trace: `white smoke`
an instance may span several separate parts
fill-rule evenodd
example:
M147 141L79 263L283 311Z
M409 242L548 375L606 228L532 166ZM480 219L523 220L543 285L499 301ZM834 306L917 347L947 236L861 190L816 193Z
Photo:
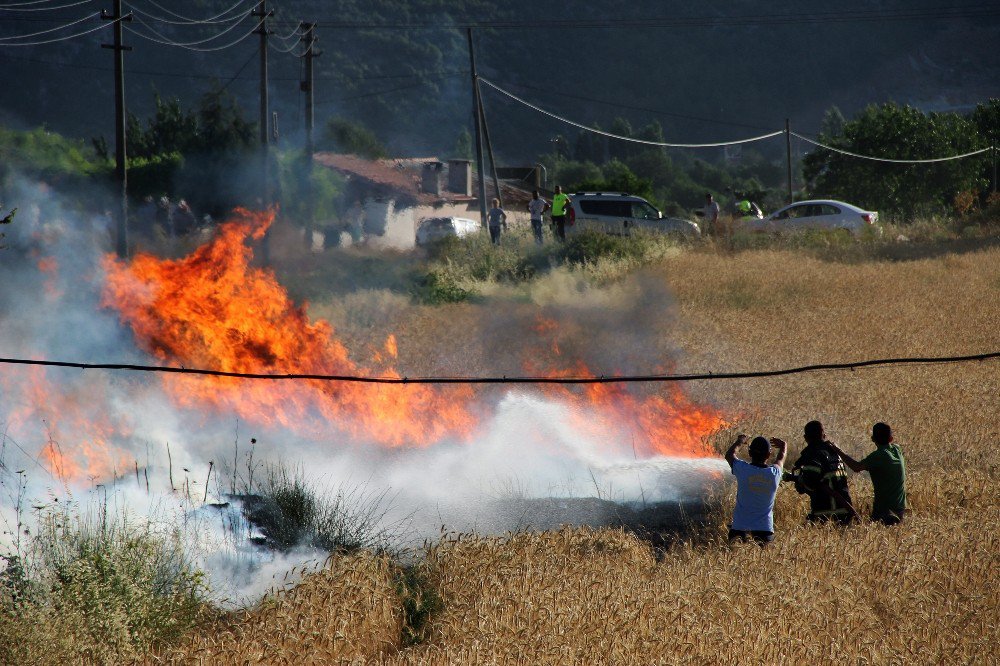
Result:
M625 426L620 432L600 431L566 404L524 389L491 396L482 408L488 415L468 442L445 442L426 449L389 450L360 441L348 441L337 424L331 424L330 442L307 441L288 432L249 426L235 414L210 414L178 408L160 388L159 378L153 374L0 365L0 518L5 522L0 550L12 548L31 519L30 507L53 497L99 498L118 510L183 526L193 558L208 572L219 598L250 599L269 587L288 582L277 575L323 558L317 551L295 551L279 556L252 546L253 528L242 519L237 498L231 497L234 474L249 475L251 445L255 459L301 467L310 483L322 488L362 487L367 495L386 499L384 524L400 527L400 546L435 538L441 529L502 531L549 524L532 516L532 500L546 498L588 498L634 506L675 502L700 496L720 471L721 460L638 459ZM100 307L103 276L101 261L111 246L108 217L77 213L44 186L14 179L4 201L21 209L0 252L0 357L72 361L153 364L112 311ZM58 451L71 461L95 432L105 433L115 454L107 467L71 482L47 462L44 452ZM613 349L613 367L627 367L651 352L633 350L640 342L633 328ZM606 305L589 311L594 328L605 335L619 313ZM57 389L58 399L49 401L33 391L38 381ZM67 404L84 420L67 421ZM568 522L589 520L566 516Z

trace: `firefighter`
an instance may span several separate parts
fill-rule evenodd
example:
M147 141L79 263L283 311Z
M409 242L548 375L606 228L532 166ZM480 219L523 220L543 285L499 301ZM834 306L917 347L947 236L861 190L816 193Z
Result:
M850 497L845 466L837 452L827 440L822 424L818 421L811 421L804 427L804 437L806 445L792 469L792 476L797 492L810 496L810 512L806 518L811 522L835 521L845 525L850 523L857 515Z

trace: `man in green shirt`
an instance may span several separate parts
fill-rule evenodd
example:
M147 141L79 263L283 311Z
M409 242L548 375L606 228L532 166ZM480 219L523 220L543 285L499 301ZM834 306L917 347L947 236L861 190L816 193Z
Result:
M855 460L831 443L831 446L849 468L856 472L868 471L871 477L874 493L871 520L891 526L902 522L907 508L905 482L906 474L904 457L900 447L893 443L893 436L889 425L879 422L873 426L871 439L876 445L876 450L860 461Z
M571 203L570 197L562 192L561 186L556 185L554 189L554 193L551 206L552 214L551 212L552 220L555 226L555 232L558 239L563 242L566 240L565 229L567 209Z

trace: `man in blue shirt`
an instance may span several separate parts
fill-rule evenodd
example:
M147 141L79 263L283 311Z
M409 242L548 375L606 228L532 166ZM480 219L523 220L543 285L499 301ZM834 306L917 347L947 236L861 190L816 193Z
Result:
M753 540L764 547L774 539L773 510L776 492L781 480L787 447L784 441L773 437L770 441L762 437L755 437L748 447L750 463L737 458L736 452L749 438L741 433L725 455L737 482L737 495L729 537L730 542ZM773 445L778 452L772 465L767 464Z

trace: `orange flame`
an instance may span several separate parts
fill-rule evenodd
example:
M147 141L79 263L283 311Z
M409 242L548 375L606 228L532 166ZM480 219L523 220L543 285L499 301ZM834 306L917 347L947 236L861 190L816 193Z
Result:
M271 271L251 267L253 255L247 240L261 238L275 217L273 212L255 213L239 208L211 242L179 260L163 260L141 254L128 264L106 257L107 280L102 304L117 310L145 350L168 363L234 372L283 374L370 375L372 370L354 362L328 322L308 320L304 307L294 305ZM164 383L173 400L184 407L232 411L259 425L284 427L317 439L328 434L330 422L357 438L389 446L424 447L448 438L467 439L479 421L472 408L471 387L392 386L318 381L258 381L190 375L165 375ZM544 391L577 407L577 416L610 433L631 434L635 456L673 455L704 456L712 454L704 439L724 423L713 409L693 403L675 384L658 394L636 394L621 384L596 384L579 387L549 386ZM549 337L549 355L565 367L540 371L552 377L592 374L582 363L564 363L560 358L559 323L539 318L533 329L542 338ZM400 377L390 366L399 355L395 336L390 336L372 360L383 376Z
M353 361L327 321L309 321L304 307L294 305L270 271L250 267L253 254L246 240L261 238L275 217L273 212L255 213L238 208L232 220L222 225L215 239L181 260L163 261L149 255L138 255L129 265L107 257L105 264L108 276L102 303L119 311L121 319L131 327L143 348L164 361L233 372L286 374L367 375L371 373ZM239 379L177 375L164 380L173 399L183 406L232 410L261 425L279 425L316 438L328 434L329 421L355 436L390 446L425 446L448 437L467 437L477 421L469 407L472 391L465 387L437 389L424 385L409 386L327 382L315 380L288 382L243 381ZM395 356L395 339L386 343L386 354ZM400 377L390 369L384 376Z
M101 386L92 382L81 384L52 381L41 367L27 370L26 379L15 381L13 373L0 373L0 384L8 394L19 396L19 404L8 414L8 423L13 431L44 427L46 443L38 455L48 471L62 482L82 482L88 479L106 478L126 469L131 459L114 442L129 436L132 430L129 424L113 419L106 408L112 402Z

